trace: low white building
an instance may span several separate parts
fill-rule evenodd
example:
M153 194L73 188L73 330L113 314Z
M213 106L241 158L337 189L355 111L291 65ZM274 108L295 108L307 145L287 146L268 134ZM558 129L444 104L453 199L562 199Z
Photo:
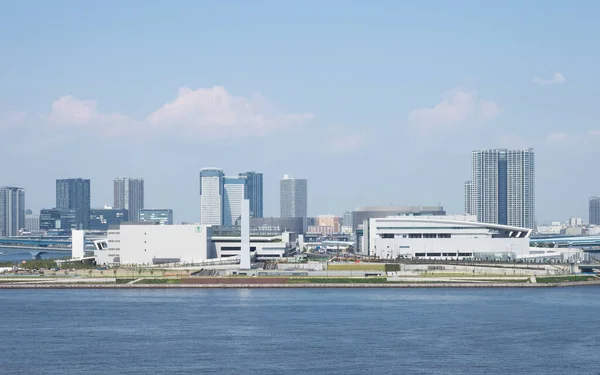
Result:
M117 253L114 249L118 245L119 263L127 265L153 265L169 263L199 263L216 257L210 250L211 226L193 224L189 225L159 225L121 224L117 238L109 238L109 247L108 252Z
M209 260L239 256L241 251L241 236L238 230L227 231L219 230L209 225L187 224L177 225L158 225L134 223L122 223L119 229L109 229L106 240L96 242L96 261L97 265L115 266L120 264L125 265L146 265L150 266L168 263L204 263ZM278 235L270 233L251 233L250 240L250 251L253 256L258 259L281 258L288 252L295 240L293 233L285 232Z
M523 257L529 254L529 240L531 229L502 225L477 222L475 215L457 215L439 216L398 216L383 218L366 219L363 226L362 248L370 256L386 259L409 258L434 259L514 259Z

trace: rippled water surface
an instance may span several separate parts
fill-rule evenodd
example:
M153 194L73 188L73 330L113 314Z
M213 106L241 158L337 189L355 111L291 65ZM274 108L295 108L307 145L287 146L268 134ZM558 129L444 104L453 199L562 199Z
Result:
M161 290L0 290L0 374L324 374L600 374L600 288L595 287L544 289L317 289Z

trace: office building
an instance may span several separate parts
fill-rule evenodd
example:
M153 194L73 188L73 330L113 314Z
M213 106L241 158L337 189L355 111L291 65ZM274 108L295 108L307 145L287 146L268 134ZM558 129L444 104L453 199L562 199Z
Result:
M89 230L107 231L109 227L118 226L122 223L128 221L129 215L127 209L105 207L105 208L90 209Z
M256 218L263 218L263 174L255 172L246 172L238 174L240 177L244 177L246 180L245 195L245 199L248 199L250 202L250 207L251 217Z
M280 218L300 217L306 220L307 216L307 179L295 179L285 174L283 178L280 182Z
M366 219L383 218L390 216L413 216L436 215L445 215L446 213L441 205L436 206L382 206L360 207L352 211L352 231L356 232L358 226L363 224Z
M72 209L60 209L55 208L51 209L44 209L40 210L40 231L53 231L58 230L68 232L77 228L77 224L78 214L76 210Z
M223 222L223 200L224 188L223 183L224 175L222 170L217 168L203 168L200 173L200 223L203 225L221 225Z
M0 236L17 236L20 230L25 228L25 194L24 189L17 187L0 187Z
M76 229L88 229L89 224L90 206L90 179L73 178L71 179L56 179L56 208L62 210L75 210L76 214Z
M40 231L40 216L38 215L30 214L26 214L25 217L25 230L32 233L35 233Z
M600 197L596 196L589 198L589 224L594 225L600 225Z
M476 215L479 222L529 228L533 229L535 225L535 178L534 153L533 149L514 150L508 149L473 150L472 157L472 179L465 183L465 213Z
M245 198L246 178L244 177L223 177L223 200L222 204L223 210L222 225L228 226L239 225L238 219L240 219L242 208L242 203Z
M114 180L114 202L113 209L125 209L128 213L127 221L137 221L139 210L144 208L144 178L125 178L121 177Z
M319 232L323 232L323 231L327 234L337 234L341 232L341 221L340 217L333 215L318 215L315 221L316 227L320 227L331 228L329 229L319 230Z
M139 212L138 222L143 223L148 223L164 225L173 225L173 209L141 209Z

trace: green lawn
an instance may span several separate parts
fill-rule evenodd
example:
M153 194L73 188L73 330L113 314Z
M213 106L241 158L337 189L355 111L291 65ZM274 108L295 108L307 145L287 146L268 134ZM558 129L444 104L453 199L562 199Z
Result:
M287 282L291 284L309 284L307 283L318 284L320 283L325 284L329 284L333 283L337 284L350 283L360 283L358 284L367 283L387 283L387 278L380 277L366 278L345 278L323 277L313 277L315 278L308 277L303 278L289 278Z

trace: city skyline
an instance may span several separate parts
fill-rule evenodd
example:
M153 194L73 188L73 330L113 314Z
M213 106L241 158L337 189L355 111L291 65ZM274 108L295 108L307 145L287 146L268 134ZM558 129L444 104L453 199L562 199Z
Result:
M264 216L278 216L279 177L287 172L310 180L308 216L331 212L339 214L359 206L422 205L441 203L448 212L463 212L463 182L468 179L470 150L484 148L534 148L536 152L536 219L545 223L571 216L588 217L587 197L599 195L600 176L593 172L600 153L600 115L595 102L600 93L595 44L600 27L594 19L600 3L590 2L584 8L568 2L550 2L543 5L511 0L485 7L443 2L433 7L417 2L346 3L305 1L301 4L192 2L184 0L175 4L130 2L119 4L117 13L103 4L68 2L69 6L58 8L47 2L37 2L35 7L15 1L4 6L0 22L10 32L0 33L0 46L5 57L0 75L0 138L10 140L0 151L3 160L19 160L5 165L1 184L21 186L27 191L27 205L36 211L52 206L54 178L65 176L84 176L93 180L92 206L112 205L112 180L117 176L145 176L145 200L154 207L172 207L178 221L195 221L198 217L197 171L210 164L232 172L256 170L264 173ZM223 18L235 26L219 34ZM213 35L196 48L198 35ZM98 153L99 145L112 151ZM39 168L42 161L52 168ZM83 48L93 41L94 49Z

